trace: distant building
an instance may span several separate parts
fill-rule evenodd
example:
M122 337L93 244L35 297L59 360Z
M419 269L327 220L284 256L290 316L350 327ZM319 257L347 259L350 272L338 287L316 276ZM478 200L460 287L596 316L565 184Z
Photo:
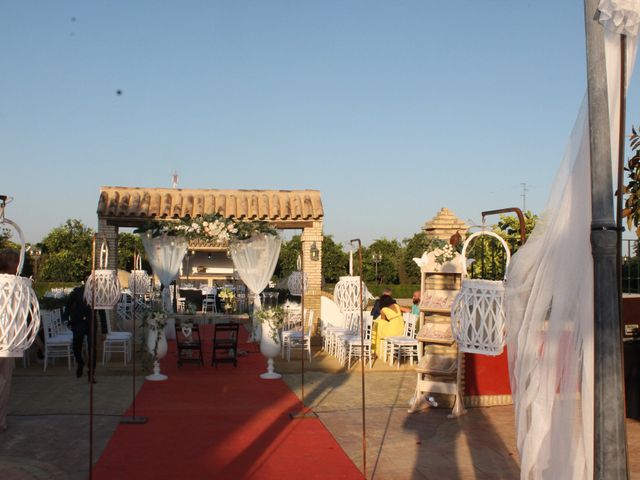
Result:
M422 229L427 235L441 239L446 241L450 240L452 236L458 233L464 238L469 227L465 222L456 217L454 213L444 207L432 218L432 219L426 222Z

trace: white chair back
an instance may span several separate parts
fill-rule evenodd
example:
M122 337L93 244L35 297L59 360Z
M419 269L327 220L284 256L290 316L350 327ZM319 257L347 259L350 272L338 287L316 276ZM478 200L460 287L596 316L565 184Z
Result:
M417 316L413 314L409 313L403 313L404 327L403 337L415 338L417 332L416 331Z
M314 310L310 309L305 309L304 327L306 332L308 332L313 323L314 314Z
M344 314L340 310L337 304L332 300L326 297L322 296L320 300L321 319L323 328L331 327L346 328L346 319Z

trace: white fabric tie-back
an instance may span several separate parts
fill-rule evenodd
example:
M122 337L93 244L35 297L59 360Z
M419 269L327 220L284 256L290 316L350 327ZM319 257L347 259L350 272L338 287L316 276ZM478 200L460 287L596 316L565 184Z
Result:
M601 0L598 8L600 12L599 22L609 31L616 34L623 34L631 36L637 36L640 25L640 0Z
M535 229L527 242L514 256L508 270L505 300L510 375L515 408L517 443L521 459L521 478L526 480L547 479L593 479L593 437L594 427L593 262L590 241L591 213L590 158L588 107L585 95L546 206ZM620 32L630 35L627 41L628 63L627 80L631 75L635 58L640 1L602 0L600 21L605 25L605 44L613 172L617 170L620 88Z

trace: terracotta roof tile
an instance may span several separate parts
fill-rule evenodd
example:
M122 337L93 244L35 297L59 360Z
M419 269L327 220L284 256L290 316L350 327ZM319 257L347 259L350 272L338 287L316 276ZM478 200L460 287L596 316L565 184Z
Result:
M216 213L235 218L271 220L317 220L323 218L323 209L319 190L232 190L119 187L106 186L101 188L97 212L99 216L120 217L146 217L169 218L193 217L198 215Z

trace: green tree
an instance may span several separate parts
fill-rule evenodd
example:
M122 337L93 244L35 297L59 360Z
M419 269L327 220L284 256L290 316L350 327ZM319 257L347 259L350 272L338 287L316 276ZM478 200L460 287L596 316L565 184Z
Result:
M37 275L41 280L50 281L60 281L75 282L83 280L88 276L91 270L91 249L93 230L83 225L81 221L76 219L69 219L62 225L53 229L42 241L42 254Z
M504 278L506 262L506 258L504 249L497 240L490 237L485 236L476 238L470 246L467 252L467 257L475 259L475 261L471 268L471 274L476 278L494 279L496 280ZM500 215L498 223L492 230L503 238L509 247L511 256L517 251L520 245L520 224L518 218L514 215ZM525 230L527 238L535 227L538 217L530 211L524 212L525 220Z
M297 264L297 259L301 252L301 242L300 235L295 235L288 241L283 241L281 247L278 262L274 274L278 278L284 278L286 277L296 270Z
M429 237L424 232L414 234L411 238L403 239L404 253L402 260L407 279L407 283L420 283L421 279L421 274L419 266L413 261L413 258L420 258L429 247L430 241Z
M493 231L503 237L510 247L512 255L519 249L521 239L520 232L520 224L516 215L506 215L502 214L499 218L498 225L494 227ZM529 210L524 213L525 225L525 229L526 237L528 238L535 226L538 220L538 215L534 214Z
M403 250L399 242L395 239L391 240L384 238L375 240L371 245L363 249L363 274L365 281L370 282L392 284L399 284L399 267L402 260ZM377 265L377 279L376 276L376 262L374 262L374 255L378 256L379 261Z
M340 277L348 274L348 254L343 250L341 245L335 242L332 235L326 235L323 237L322 252L322 275L325 283L337 283Z
M335 242L330 234L323 236L322 251L322 274L324 283L336 283L340 275L345 275L347 271L348 258L347 254L343 251L341 245ZM278 262L276 267L275 274L276 278L282 278L286 277L297 268L297 259L301 252L301 242L300 235L295 235L288 241L282 243Z
M123 270L130 271L133 269L133 258L136 251L141 254L143 261L143 268L145 261L144 248L141 239L139 235L125 232L118 235L118 268Z
M4 248L12 249L20 251L21 247L21 244L17 243L12 240L12 231L5 227L0 227L0 249L6 249ZM27 277L31 276L33 273L33 268L30 256L28 250L27 250L25 254L24 262L22 268L21 275ZM25 246L28 247L28 244Z

